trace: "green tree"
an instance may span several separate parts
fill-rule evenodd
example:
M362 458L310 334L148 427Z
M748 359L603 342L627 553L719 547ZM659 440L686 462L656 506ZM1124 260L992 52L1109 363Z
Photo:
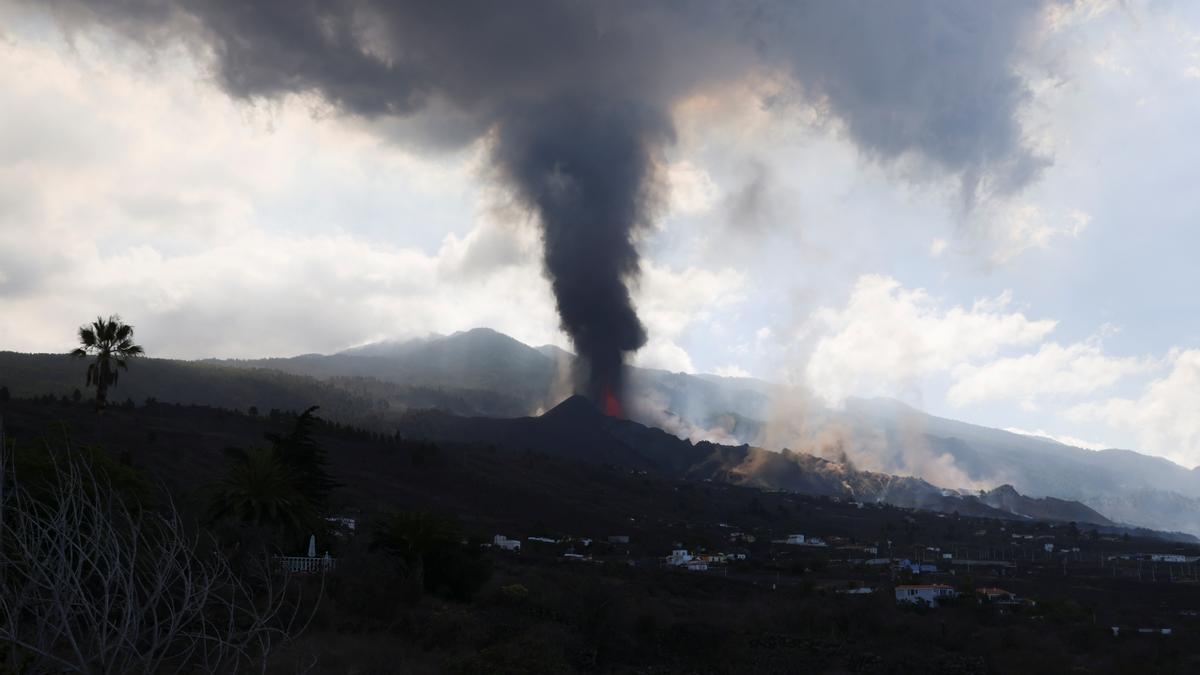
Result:
M271 448L255 448L248 450L231 449L227 451L232 460L225 476L213 489L210 501L210 520L240 522L268 528L287 535L302 536L316 524L317 518L311 502L297 489L295 476Z
M106 319L99 317L89 326L80 326L79 333L80 346L69 354L74 357L93 360L88 364L86 386L96 386L95 406L98 411L106 405L108 388L117 385L120 370L127 370L129 360L144 354L143 348L133 342L134 327L122 322L119 316L113 315Z
M385 518L372 534L371 547L386 552L398 558L404 572L419 586L430 592L458 600L469 600L490 576L491 570L478 545L464 544L464 538L458 523L450 518L425 512L400 512Z
M209 517L211 522L237 522L264 528L286 538L301 537L324 528L318 514L331 490L339 485L327 472L324 450L313 435L320 422L313 406L297 417L292 429L286 434L265 434L270 446L246 450L233 448L226 451L230 461L225 476L210 488Z
M328 463L325 451L315 439L314 433L321 421L315 414L319 406L312 406L297 417L291 431L287 435L267 434L266 439L271 442L276 458L294 474L296 488L317 507L325 505L329 493L340 484L330 476L327 470Z

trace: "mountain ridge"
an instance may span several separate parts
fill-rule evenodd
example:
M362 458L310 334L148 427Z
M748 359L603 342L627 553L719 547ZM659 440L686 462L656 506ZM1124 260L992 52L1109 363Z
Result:
M747 445L731 446L702 441L697 444L635 421L604 416L590 400L576 394L540 416L506 420L491 418L467 418L441 414L416 413L397 430L404 437L446 443L493 443L575 460L615 465L665 476L797 492L937 511L1003 518L1022 518L1112 526L1112 521L1082 504L1060 500L1036 500L1012 492L990 503L983 496L963 495L916 478L859 471L849 466L802 453L776 453Z
M390 432L397 418L410 410L431 408L463 416L517 418L550 408L561 399L566 351L554 346L532 347L491 329L475 329L446 335L360 345L332 355L302 355L288 358L177 360L144 358L113 393L117 401L127 397L245 409L249 407L299 409L318 402L333 418ZM989 489L1008 483L1031 498L1050 497L1078 501L1119 522L1200 533L1200 473L1162 459L1123 449L1088 450L1045 439L930 415L893 399L850 399L842 411L809 409L809 426L836 425L851 430L843 441L858 467L886 474L923 476L947 487ZM631 367L628 381L635 396L627 407L633 418L693 441L707 439L733 445L748 443L776 452L790 447L821 454L813 439L768 438L767 433L782 413L772 405L780 386L759 380L675 373ZM8 385L15 395L65 395L85 384L77 363L62 355L28 355L0 352L0 385ZM926 472L928 466L949 465L965 479L959 482ZM915 463L907 455L916 439L932 462Z

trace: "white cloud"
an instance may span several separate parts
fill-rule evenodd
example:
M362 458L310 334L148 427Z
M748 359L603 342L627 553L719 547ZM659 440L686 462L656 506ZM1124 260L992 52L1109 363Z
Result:
M243 357L334 350L372 339L413 336L488 325L532 344L563 343L550 291L532 254L523 264L496 268L484 275L461 275L456 264L457 242L448 243L436 256L415 250L382 246L346 236L289 237L251 230L222 244L180 254L168 254L151 246L139 245L75 260L69 274L54 277L54 293L0 297L0 314L25 317L22 325L0 323L0 343L11 349L37 349L58 343L65 350L77 325L95 314L117 311L137 326L139 340L155 356L193 357L208 356Z
M1061 434L1054 434L1040 429L1036 430L1026 430L1015 427L1008 427L1003 430L1016 434L1047 439L1066 445L1091 450L1100 450L1113 447L1109 444L1085 440L1073 436Z
M0 344L9 349L65 350L78 324L99 313L119 312L138 327L139 341L160 356L254 356L337 349L375 337L400 337L486 324L532 342L563 342L549 289L541 275L536 233L520 220L507 225L495 210L476 207L483 200L472 186L478 159L471 153L433 160L385 144L351 121L315 118L312 106L298 98L266 106L239 104L203 82L201 69L186 52L169 52L145 62L77 35L71 51L56 40L13 39L0 43L0 129L0 315L22 319L0 325Z
M715 368L713 374L723 377L738 378L745 378L750 377L750 373L744 369L734 364L729 364Z
M994 202L980 208L974 216L975 225L981 238L981 245L987 248L989 260L994 264L1005 264L1030 249L1048 249L1057 241L1077 238L1086 230L1091 218L1086 212L1075 209L1055 209L1049 210L1034 204L1004 200Z
M641 268L641 276L635 291L635 299L640 317L658 333L668 337L676 337L693 322L707 320L713 317L713 313L743 298L745 283L743 275L732 269L711 270L697 267L687 267L677 271L644 258Z
M719 197L719 189L708 173L702 168L685 160L668 165L666 174L670 192L670 209L673 214L682 215L696 215L706 213L712 209Z
M1175 48L1183 64L1182 77L1189 79L1200 79L1200 32L1178 21L1172 21L1168 23L1168 31L1175 41Z
M634 364L640 367L660 369L673 372L695 373L696 369L688 352L671 340L659 337L651 333L647 344L635 354L632 360Z
M741 274L731 269L713 270L691 267L676 271L643 258L640 280L633 293L637 310L647 329L650 339L647 345L634 356L634 363L640 366L683 372L695 372L691 356L677 343L693 325L709 323L715 320L715 313L741 300L746 280Z
M1103 354L1100 342L1096 339L1064 346L1053 342L1041 345L1037 352L998 359L981 365L961 364L953 369L954 382L947 394L947 401L955 406L1000 399L1017 399L1028 403L1031 410L1035 398L1054 395L1079 396L1092 394L1113 385L1123 378L1147 372L1156 365L1153 361L1132 357L1114 357Z
M1172 370L1165 376L1149 382L1138 398L1110 398L1104 401L1077 405L1067 411L1067 417L1077 423L1091 423L1128 433L1138 440L1138 450L1165 457L1186 466L1200 465L1200 396L1200 349L1185 350L1173 350L1167 358Z
M843 310L824 308L814 314L812 329L820 335L806 369L806 379L813 390L827 400L837 402L851 395L893 395L913 385L919 378L951 369L967 361L994 356L1001 348L1034 344L1044 338L1057 325L1051 320L1030 320L1019 312L1005 311L1009 298L1003 296L979 302L970 309L958 306L945 310L939 309L937 300L922 289L904 290L894 278L877 275L866 275L858 279L847 305Z
M1045 7L1045 27L1051 31L1060 31L1098 18L1118 7L1119 0L1073 0L1072 2L1050 3Z
M0 86L5 99L0 111L0 191L22 195L28 208L19 215L37 219L39 227L63 226L87 219L92 237L165 238L192 243L221 241L253 224L326 231L351 225L361 227L364 202L395 219L378 225L382 233L428 226L411 216L428 212L427 204L461 204L474 165L459 156L435 163L382 144L368 131L334 119L316 119L312 104L298 97L267 106L238 103L203 82L203 70L184 53L170 52L148 65L127 59L80 35L74 38L75 57L65 55L55 43L15 42L0 45Z

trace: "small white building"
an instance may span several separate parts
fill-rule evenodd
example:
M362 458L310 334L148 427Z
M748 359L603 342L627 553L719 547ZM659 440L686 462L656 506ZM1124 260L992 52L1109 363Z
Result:
M792 545L804 545L806 541L805 535L801 534L789 534L784 541L785 544Z
M329 516L324 519L338 530L353 534L356 530L357 522L355 518L347 516Z
M686 563L686 568L690 571L707 571L709 568L708 562L701 560L692 560Z
M677 566L686 565L693 560L693 556L685 549L677 549L672 551L670 555L666 559L666 563L670 565Z
M956 597L956 593L952 586L941 584L923 584L921 585L899 585L895 587L895 598L897 603L926 603L935 608L940 600Z
M508 539L505 535L498 534L493 537L493 546L508 551L515 551L519 552L521 549L521 541L512 539Z

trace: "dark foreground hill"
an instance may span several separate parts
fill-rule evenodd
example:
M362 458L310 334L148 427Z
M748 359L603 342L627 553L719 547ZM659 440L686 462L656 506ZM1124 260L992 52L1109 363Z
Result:
M835 496L856 501L1000 518L1025 518L1104 525L1114 524L1105 517L1080 503L1047 498L1035 499L1020 495L1009 485L976 496L943 489L918 479L857 470L850 465L799 453L767 451L747 445L732 446L703 442L694 444L655 428L602 415L588 399L576 395L539 417L511 419L465 418L434 411L411 413L397 423L402 436L442 442L488 444L519 448L574 460L615 465L667 477L701 481L712 481L813 495Z
M696 468L696 476L684 476L654 459L671 446L672 437L660 431L594 414L585 399L574 399L543 417L508 421L486 420L468 432L435 444L328 424L317 435L328 453L331 472L344 486L334 494L334 509L366 514L414 508L454 514L484 533L514 529L529 534L632 534L644 541L669 540L672 528L681 527L702 538L723 536L717 523L733 522L748 528L765 526L781 537L792 531L827 527L806 500L847 494L835 488L799 494L716 480L696 480L706 469ZM221 478L227 460L225 449L263 446L265 434L285 432L292 422L286 415L256 416L205 407L164 404L111 409L98 416L87 404L15 400L0 404L0 413L9 443L97 446L149 472L177 494L200 497L202 487ZM856 516L847 533L865 540L878 536L883 521L902 519L905 511L891 509L884 503L863 511L845 501L845 508ZM608 432L593 426L590 435L568 434L568 427L609 423L628 435L645 433L663 444L643 453L635 453ZM959 516L1014 519L1012 515L963 497ZM580 455L606 446L614 449L601 461ZM812 486L827 486L820 477L812 476ZM510 421L513 430L501 432L498 426ZM624 462L641 462L633 469Z
M542 522L563 531L585 525L593 530L628 530L629 524L671 520L680 484L689 491L688 512L699 510L715 521L744 509L751 500L833 497L848 502L1011 521L1072 522L1104 531L1132 532L1194 542L1186 535L1122 528L1076 502L1024 497L1008 486L977 495L944 490L918 479L859 471L845 465L798 453L774 453L747 446L726 446L704 442L692 444L657 429L601 415L587 399L574 396L541 417L511 419L461 418L430 410L412 414L394 435L327 423L321 435L335 473L345 485L338 499L346 508L370 511L426 507L449 511L473 521L504 523ZM66 443L99 446L151 471L174 489L191 492L221 476L227 448L262 446L266 433L280 433L290 425L288 414L254 415L205 407L157 403L133 407L115 407L98 416L86 402L14 400L0 404L0 411L9 439L24 443Z
M1101 526L1055 523L1000 514L1001 519L912 509L674 476L657 455L676 444L663 432L596 415L584 401L575 400L539 419L481 422L500 435L480 442L426 442L331 424L320 426L316 438L329 454L331 474L344 485L334 496L331 512L358 517L360 536L321 539L339 560L337 573L328 578L321 612L300 641L286 647L282 673L301 663L310 672L524 672L713 673L754 672L1135 672L1146 663L1163 672L1185 672L1197 663L1188 647L1200 633L1194 617L1194 566L1134 562L1148 552L1195 557L1197 547ZM0 404L10 443L95 444L166 483L180 503L203 503L202 487L223 474L227 447L250 447L291 425L287 414L265 415L159 403L94 413L86 402L11 400ZM470 602L409 594L395 566L365 553L376 515L398 510L454 515L474 543L500 533L526 542L520 555L489 549L493 576ZM962 602L930 611L894 603L891 586L912 581L948 583L969 594ZM745 559L700 572L663 566L662 557L677 549L745 554ZM1000 586L1038 603L1012 612L975 602L973 587ZM901 568L867 564L873 556L937 559L938 572L915 577ZM1175 636L1113 640L1108 625L1172 627ZM541 428L588 430L567 448L539 433ZM641 470L574 456L608 446L612 460L645 462ZM825 538L828 547L800 547L777 543L794 532ZM644 434L662 443L630 455L628 445ZM848 588L874 588L874 594L844 595ZM466 421L462 439L484 429ZM718 456L739 457L738 448L721 447ZM943 564L945 551L963 564Z
M571 355L553 347L533 348L487 328L443 336L366 346L337 354L264 359L191 362L162 359L142 359L112 393L117 401L185 403L248 410L299 410L317 403L327 418L388 434L409 423L410 412L432 409L464 417L517 418L550 408L560 400L553 395ZM1023 496L1075 501L1114 521L1200 534L1200 473L1162 459L1124 450L1090 451L1051 441L939 418L889 400L852 400L839 412L808 404L798 415L811 436L824 428L846 429L845 450L856 468L872 473L913 476L955 490L971 485L992 489L1008 483ZM630 412L634 419L694 440L707 438L734 445L747 443L774 451L787 448L839 460L838 453L824 454L813 438L771 435L764 420L789 416L771 406L779 387L747 378L725 378L633 368L629 378L637 396ZM84 386L83 367L65 356L0 353L0 384L17 396L68 395ZM755 475L773 477L764 486L793 480L796 462L767 457ZM1071 518L1054 499L1022 513ZM923 447L925 461L910 461L912 446ZM954 472L925 473L932 467L946 467ZM620 451L601 447L599 453ZM893 483L890 490L908 487Z

